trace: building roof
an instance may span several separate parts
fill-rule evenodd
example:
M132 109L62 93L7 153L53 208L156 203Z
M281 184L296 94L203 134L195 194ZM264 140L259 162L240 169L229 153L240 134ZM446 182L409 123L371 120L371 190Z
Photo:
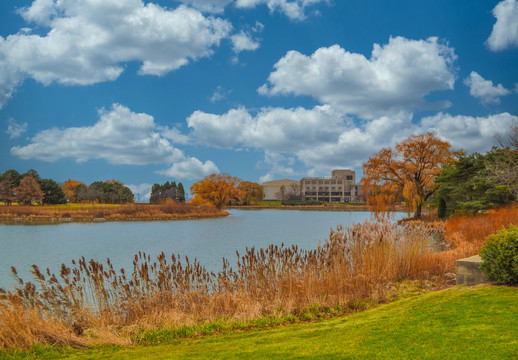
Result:
M278 180L263 182L262 185L265 186L265 185L268 186L282 185L288 183L295 183L299 184L299 181L288 179L284 179L282 180Z

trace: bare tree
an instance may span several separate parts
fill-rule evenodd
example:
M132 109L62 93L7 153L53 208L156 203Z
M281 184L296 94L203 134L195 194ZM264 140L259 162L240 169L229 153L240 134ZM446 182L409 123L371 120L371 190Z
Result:
M500 147L504 148L508 147L515 150L518 150L518 120L514 122L514 123L505 133L497 134L499 135L495 136L497 142Z

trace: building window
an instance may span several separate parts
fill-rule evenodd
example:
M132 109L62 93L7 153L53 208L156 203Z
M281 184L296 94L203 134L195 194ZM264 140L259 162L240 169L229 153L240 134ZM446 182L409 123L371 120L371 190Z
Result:
M349 180L353 180L353 176L351 175L347 175L346 179Z

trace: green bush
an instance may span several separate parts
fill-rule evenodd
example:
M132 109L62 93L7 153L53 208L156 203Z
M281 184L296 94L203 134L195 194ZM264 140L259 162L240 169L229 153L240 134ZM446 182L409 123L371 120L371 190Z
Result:
M506 284L518 284L518 227L512 225L507 229L503 229L493 235L489 236L489 240L481 250L480 255L482 260L481 269L487 275L490 280Z

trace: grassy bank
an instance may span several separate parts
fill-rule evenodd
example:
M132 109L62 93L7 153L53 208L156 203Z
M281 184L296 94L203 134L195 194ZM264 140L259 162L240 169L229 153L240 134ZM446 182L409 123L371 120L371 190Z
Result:
M23 205L0 205L0 221L4 222L23 223L46 223L102 221L138 221L161 220L192 219L203 218L220 217L228 215L228 213L212 207L195 206L190 204L176 203L172 201L158 205L144 204L126 204L122 205L104 204L78 204L31 206Z
M230 334L196 337L163 344L123 348L117 347L108 347L83 350L38 348L29 353L10 354L12 358L79 359L298 359L492 359L513 359L518 357L518 288L483 287L472 289L462 289L454 288L402 300L360 313L315 323L292 325L257 331L240 331Z

